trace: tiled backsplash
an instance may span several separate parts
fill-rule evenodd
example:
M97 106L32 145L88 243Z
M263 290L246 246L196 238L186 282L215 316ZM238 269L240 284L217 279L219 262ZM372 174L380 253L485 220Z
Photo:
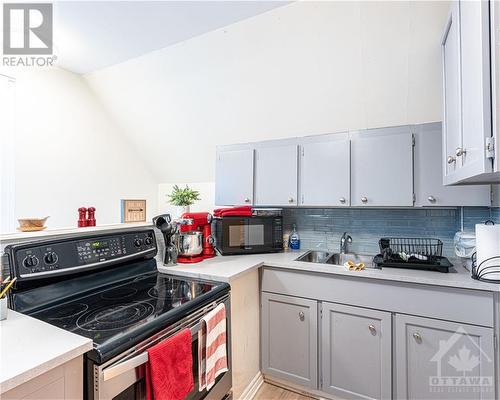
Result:
M342 208L324 209L290 208L284 210L284 231L288 233L292 228L292 224L296 224L300 235L302 249L327 249L331 251L339 251L340 236L346 231L353 237L353 242L350 246L351 250L359 253L376 254L378 250L378 241L382 236L415 237L433 237L441 239L444 244L443 252L445 256L453 256L453 238L456 232L461 229L463 217L463 225L465 230L473 230L475 224L490 219L500 224L500 208L476 207L466 207L449 209L372 209Z

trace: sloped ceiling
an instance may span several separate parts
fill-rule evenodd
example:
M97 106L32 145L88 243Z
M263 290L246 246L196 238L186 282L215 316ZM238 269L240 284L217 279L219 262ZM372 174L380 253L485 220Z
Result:
M287 3L282 1L57 1L54 6L54 45L60 67L78 73L88 73L171 45L210 31L259 14Z

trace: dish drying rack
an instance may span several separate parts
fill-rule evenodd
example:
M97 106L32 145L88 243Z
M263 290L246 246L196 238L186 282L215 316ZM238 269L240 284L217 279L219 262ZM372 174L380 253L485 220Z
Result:
M440 239L432 238L411 238L389 237L383 237L379 241L380 254L374 258L374 262L379 268L386 267L432 270L442 272L449 272L449 268L453 266L448 259L442 256L443 243Z
M442 256L443 243L440 239L428 238L408 238L386 237L379 240L379 246L381 254L392 252L391 257L399 257L398 254L403 253L409 255L416 255L421 257L414 257L420 260L429 263L433 263L433 258Z

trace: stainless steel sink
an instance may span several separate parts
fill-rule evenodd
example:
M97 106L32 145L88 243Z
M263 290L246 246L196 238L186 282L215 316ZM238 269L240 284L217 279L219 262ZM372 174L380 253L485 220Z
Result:
M296 261L310 262L315 263L326 263L326 260L333 254L325 251L321 251L311 250L296 259Z
M373 255L367 255L351 253L333 253L326 261L327 264L344 265L345 262L351 261L356 264L364 263L366 268L374 268L373 261Z
M352 253L333 253L322 251L311 250L296 259L297 261L326 264L338 265L342 265L349 260L357 264L364 263L366 268L374 268L372 255L367 255Z

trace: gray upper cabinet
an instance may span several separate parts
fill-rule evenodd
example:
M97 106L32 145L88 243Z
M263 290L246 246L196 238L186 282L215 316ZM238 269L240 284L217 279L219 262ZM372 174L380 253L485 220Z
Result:
M414 159L414 182L416 199L415 206L490 206L490 185L444 186L441 166L442 148L442 140L441 123L430 123L415 126L414 131L415 138Z
M492 139L493 135L491 110L492 78L490 74L491 65L494 60L491 56L491 51L495 54L496 49L490 49L490 1L459 1L452 4L442 41L444 118L443 150L444 176L444 184L469 183L489 183L500 180L499 174L494 174L494 152L486 150L493 147ZM495 27L495 21L491 21Z
M353 133L351 137L351 206L413 206L413 153L412 134L409 126L373 129Z
M350 206L350 141L347 133L336 134L305 138L301 141L300 156L300 197L299 204L305 206Z
M392 399L392 352L392 334L391 313L357 307L328 303L323 303L321 327L322 331L322 385L321 390L341 398L374 399Z
M397 314L395 318L395 326L396 398L414 400L448 399L452 400L469 399L483 400L495 398L495 389L494 384L496 379L494 371L494 336L493 329L483 327ZM479 378L483 384L489 382L494 386L485 385L481 387L473 384Z
M317 377L318 321L317 316L318 310L316 301L262 292L261 297L262 304L261 319L261 341L262 355L261 360L263 373L314 389L318 387Z
M298 173L298 146L296 142L281 141L277 142L269 142L257 145L255 149L255 195L254 204L261 206L292 206L297 205Z
M215 205L235 205L252 204L253 200L253 185L254 163L254 150L251 148L229 149L218 147L216 157Z

